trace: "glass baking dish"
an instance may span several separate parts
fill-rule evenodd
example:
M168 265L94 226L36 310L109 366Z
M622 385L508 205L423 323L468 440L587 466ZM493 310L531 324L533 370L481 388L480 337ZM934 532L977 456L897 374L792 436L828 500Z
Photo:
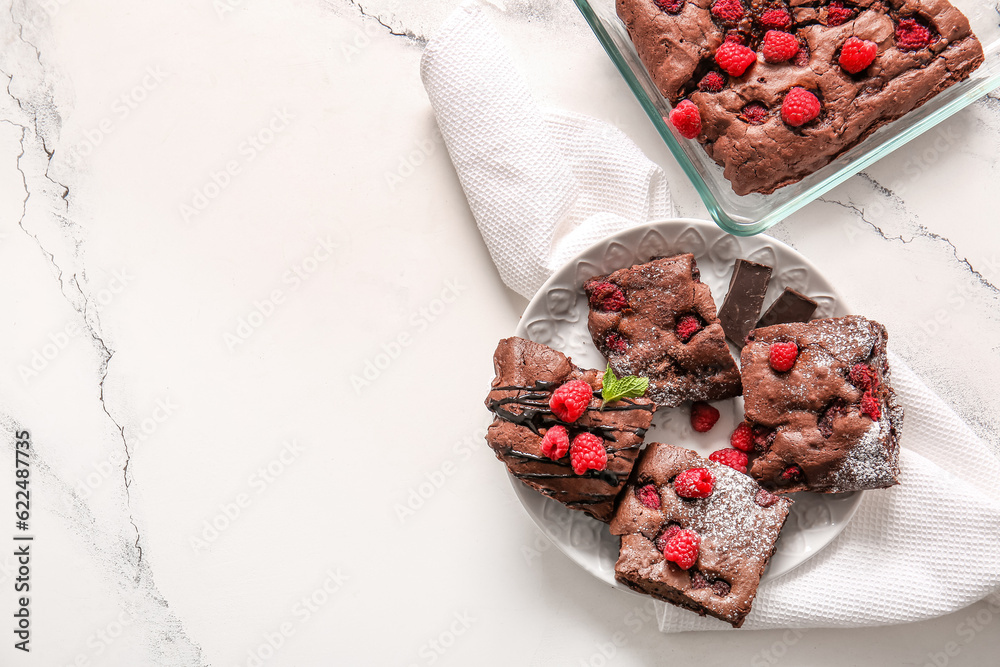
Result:
M1000 5L993 5L990 0L951 0L969 19L973 30L983 45L986 60L968 79L949 88L901 118L880 128L865 140L826 166L798 182L781 188L769 195L752 194L737 196L723 175L723 169L712 160L697 142L678 140L663 120L671 108L659 91L643 65L622 22L616 15L615 0L573 0L644 109L669 149L693 183L716 223L730 233L744 236L760 233L900 146L929 129L1000 85Z

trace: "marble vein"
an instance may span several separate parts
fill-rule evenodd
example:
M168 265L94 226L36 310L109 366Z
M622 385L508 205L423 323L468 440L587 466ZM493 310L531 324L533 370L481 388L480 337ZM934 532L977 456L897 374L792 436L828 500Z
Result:
M931 231L925 226L914 221L915 230L913 235L907 238L902 235L889 235L879 225L865 217L864 209L852 203L845 203L837 200L820 197L817 201L836 205L851 210L863 222L873 229L885 241L897 241L903 244L909 244L917 238L925 238L947 246L955 260L973 277L983 286L995 294L1000 295L1000 289L975 268L967 257L962 257L954 243L944 236ZM858 174L866 179L877 191L895 201L903 208L903 202L892 191L882 186L874 179L864 174Z
M377 14L365 10L363 6L355 0L349 0L351 6L355 7L362 16L374 20L386 29L390 35L405 38L412 43L420 46L424 46L428 43L428 38L413 31L405 28L398 30L394 28Z
M180 622L158 590L148 563L143 560L140 531L133 515L131 504L129 463L131 455L124 427L113 415L105 398L105 386L114 352L105 340L96 306L86 287L86 273L82 260L82 240L78 235L78 226L69 219L70 187L53 178L49 173L54 155L61 119L52 94L51 72L44 66L41 50L24 36L24 21L19 20L12 0L8 10L18 40L33 53L33 62L19 56L18 48L5 46L4 61L13 65L9 70L26 82L26 92L18 94L12 89L16 76L0 70L7 77L6 92L21 117L0 117L0 121L21 129L20 150L15 163L25 190L17 225L35 244L46 259L58 281L60 292L67 302L84 319L84 328L100 354L98 394L103 411L119 433L126 457L122 472L126 500L125 511L136 539L122 552L110 553L117 540L106 534L94 534L93 529L98 523L87 503L57 473L35 454L37 468L72 498L76 516L69 517L93 552L102 556L101 562L115 564L119 577L132 579L135 586L127 592L148 596L141 604L151 633L158 634L167 631L174 640L168 643L172 647L161 664L205 664L198 644L187 637ZM64 267L54 250L42 238L38 225L51 236L67 244L69 250L60 249L75 270ZM56 205L38 212L39 223L30 226L28 222L33 197ZM32 181L40 177L60 189L54 193ZM39 161L44 161L44 170L31 166ZM183 657L183 663L176 662L177 657ZM130 606L136 606L136 602L125 602Z

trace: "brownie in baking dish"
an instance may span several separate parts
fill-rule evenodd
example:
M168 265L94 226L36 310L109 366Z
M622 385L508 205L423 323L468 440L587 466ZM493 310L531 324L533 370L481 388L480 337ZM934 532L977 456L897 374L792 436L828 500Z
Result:
M726 466L704 459L693 451L667 444L649 443L642 453L610 526L612 534L621 536L621 548L615 568L616 579L633 589L704 615L710 615L740 627L751 608L762 574L775 550L777 538L788 514L791 501L762 489L753 479Z
M694 256L689 253L654 260L593 278L584 284L590 307L588 327L595 345L607 358L616 375L635 375L650 379L648 396L661 406L675 406L685 401L705 401L733 397L741 393L740 375L728 346L709 286L701 282Z
M500 341L494 354L495 377L485 403L496 417L487 432L486 440L497 456L520 481L546 495L602 521L610 520L616 498L627 481L656 407L647 398L628 398L604 403L601 397L603 372L579 369L565 355L544 345L514 336ZM589 384L589 397L585 396L581 415L571 421L558 417L551 407L555 391L576 380ZM575 471L572 459L578 436L603 450L604 462L581 473ZM566 440L573 443L566 452L545 451L545 436L555 428L565 429Z
M775 492L841 492L888 487L897 483L899 445L898 438L904 416L893 391L886 351L887 333L882 325L859 315L761 327L751 332L741 358L746 422L754 432L755 447L750 453L750 473L761 485Z
M906 114L949 86L967 78L984 60L983 50L966 17L947 0L765 0L617 0L617 10L647 70L665 98L674 106L686 100L698 109L685 108L685 121L674 123L683 136L697 139L723 169L736 194L771 193L816 171L887 123Z

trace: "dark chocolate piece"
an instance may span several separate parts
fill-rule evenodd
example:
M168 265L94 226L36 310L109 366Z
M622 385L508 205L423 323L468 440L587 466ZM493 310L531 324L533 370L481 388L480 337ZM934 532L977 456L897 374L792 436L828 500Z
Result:
M825 166L884 125L908 113L953 84L965 79L984 62L983 47L972 32L967 18L949 0L869 0L794 2L750 1L718 3L724 11L712 14L713 0L616 0L618 13L655 85L672 106L687 98L700 110L702 132L697 140L724 171L736 194L768 193L799 180ZM782 119L782 106L787 92L797 86L816 94L821 103L820 116L795 128ZM738 77L723 73L715 59L718 48L732 36L754 52L757 59ZM871 65L857 74L850 74L837 62L844 43L853 36L877 44L877 54ZM762 56L762 41L771 27L788 31L800 42L800 50L791 60L771 64ZM905 20L929 32L929 44L899 43ZM783 29L763 18L768 11L786 14L788 25Z
M487 406L496 416L487 433L486 441L511 473L525 484L573 509L581 510L602 521L610 520L616 498L627 481L656 407L646 398L625 399L605 404L599 396L604 372L577 368L564 354L544 345L520 338L513 337L500 341L494 354L495 379L486 401ZM580 476L573 471L568 454L557 460L548 458L541 453L541 444L545 431L556 424L567 428L570 440L580 433L589 432L604 440L608 461L605 469L600 471L589 470ZM595 392L587 411L573 423L561 422L548 407L552 393L562 384L572 380L587 381Z
M795 322L806 322L810 320L818 305L816 301L793 289L786 287L778 298L772 304L757 323L756 328Z
M606 357L616 374L641 376L650 379L648 396L661 406L675 406L685 401L706 401L732 397L740 394L739 372L725 339L710 288L700 280L694 256L688 253L658 259L590 279L585 285L590 307L588 326L595 344Z
M750 610L763 572L775 549L776 541L790 509L791 501L767 493L751 478L731 468L700 457L693 451L662 443L649 443L636 464L632 482L624 492L610 527L613 534L622 536L620 554L615 567L616 579L633 589L703 615L707 614L740 627ZM657 539L673 525L696 532L701 540L695 564L686 571L664 557ZM715 479L712 494L703 499L685 499L678 496L671 482L678 474L693 468L706 468Z
M757 449L750 454L749 473L766 488L782 493L802 491L833 493L888 487L897 484L899 441L903 415L893 392L886 353L887 333L882 325L858 315L771 326L754 330L741 354L746 419L756 435ZM791 370L776 372L770 365L770 345L792 341L799 349Z
M763 303L772 270L769 266L737 258L734 268L729 289L723 305L719 311L719 318L728 339L738 347L742 347L748 334L755 328Z

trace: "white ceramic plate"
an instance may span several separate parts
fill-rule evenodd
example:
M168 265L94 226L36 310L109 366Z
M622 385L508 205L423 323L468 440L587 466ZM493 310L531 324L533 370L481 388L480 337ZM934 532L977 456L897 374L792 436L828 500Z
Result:
M842 297L808 260L789 246L763 235L742 238L729 235L711 222L688 219L673 219L632 228L599 242L566 264L541 287L523 313L515 334L563 351L580 367L604 369L607 361L593 344L587 326L588 306L582 286L587 279L654 258L688 251L694 254L704 283L710 286L718 308L726 295L735 260L740 257L774 267L764 306L765 310L786 286L815 298L819 305L815 317L843 316L850 312ZM511 482L522 504L540 529L571 559L598 578L623 590L631 590L614 580L614 566L619 551L619 538L611 535L606 525L540 494L511 476ZM806 561L832 541L844 528L861 502L861 492L842 494L793 494L794 504L763 580L780 576ZM670 443L692 449L704 456L729 445L729 436L743 417L743 399L739 397L711 403L721 411L720 420L709 433L696 433L689 424L689 405L657 410L645 441ZM737 362L740 354L732 347Z

